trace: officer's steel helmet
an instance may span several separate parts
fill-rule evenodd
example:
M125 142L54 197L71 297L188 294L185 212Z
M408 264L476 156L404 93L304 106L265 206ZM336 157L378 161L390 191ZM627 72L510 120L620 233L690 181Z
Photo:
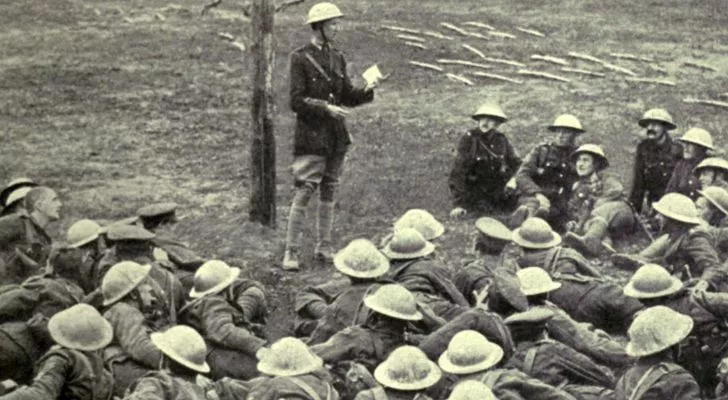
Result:
M177 325L168 329L162 333L158 332L151 333L150 338L153 344L164 354L176 362L192 370L202 373L206 373L210 372L210 366L206 363L207 349L205 341L199 333L191 327L183 325Z
M712 151L714 148L712 136L707 130L700 128L690 128L679 140L683 142L690 143L703 147Z
M627 355L634 357L642 357L658 353L671 347L679 343L689 335L693 327L694 322L692 318L688 316L677 312L665 306L656 306L644 310L637 315L628 330L629 341L625 348Z
M340 10L335 4L328 2L321 2L323 3L318 3L311 7L308 13L306 24L311 24L337 18L343 17L343 14Z
M499 105L495 103L487 103L482 105L473 113L471 117L476 120L482 117L490 117L503 122L507 121L507 117Z
M70 226L67 232L67 241L70 247L77 248L89 243L98 238L102 231L101 226L93 220L83 219L76 222Z
M549 127L550 131L559 128L567 128L581 133L585 132L579 120L576 116L569 114L564 114L557 117L554 121Z
M643 116L638 122L641 127L647 127L648 123L654 121L662 123L666 125L669 131L677 127L673 121L672 117L666 110L659 108L653 108L645 112Z
M147 264L143 265L130 261L122 261L112 266L104 276L102 282L101 289L104 300L102 305L106 306L110 305L121 299L133 290L150 275L151 266Z

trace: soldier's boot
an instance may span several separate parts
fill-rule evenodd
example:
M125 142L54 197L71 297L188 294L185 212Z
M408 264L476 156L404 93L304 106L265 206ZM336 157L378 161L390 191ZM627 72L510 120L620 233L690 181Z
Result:
M602 242L608 234L608 224L602 219L593 219L588 225L587 230L584 235L579 235L569 231L564 238L564 243L589 256L600 256L606 249Z
M318 209L317 228L317 245L315 251L315 256L320 260L326 262L331 262L333 259L332 233L334 218L334 202L320 201Z
M291 206L288 223L286 239L286 248L282 266L283 270L289 270L293 271L300 269L300 238L303 228L303 224L305 219L306 208L295 204Z
M521 205L507 218L506 225L511 229L515 229L521 226L524 221L531 216L532 212L530 208L525 205Z

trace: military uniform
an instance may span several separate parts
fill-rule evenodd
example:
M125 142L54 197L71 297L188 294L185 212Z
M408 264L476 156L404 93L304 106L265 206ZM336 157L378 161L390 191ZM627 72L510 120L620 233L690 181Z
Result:
M521 196L519 202L527 206L534 212L538 209L538 202L534 196L539 193L544 195L551 203L548 218L552 225L559 226L566 222L566 201L569 197L572 186L576 180L577 176L571 165L571 155L578 148L574 145L564 147L551 143L544 143L537 146L526 155L516 175L517 189Z
M257 360L255 354L267 341L257 336L259 324L265 321L265 296L262 286L253 280L238 279L220 294L207 295L191 301L181 313L181 320L196 329L205 338L209 351L207 359L212 371L210 376L217 380L226 376L238 379L249 379L258 375L256 367Z
M281 376L261 379L257 379L251 386L248 399L265 400L276 400L284 398L291 398L307 400L339 400L339 394L332 385L332 377L327 371L320 369L311 373L294 376Z
M663 195L670 179L675 166L682 157L682 147L669 136L669 134L665 133L666 142L659 144L652 140L643 140L637 147L633 172L632 189L628 199L638 212L642 212L642 206L646 195L648 204L659 200Z
M648 359L637 361L618 381L615 390L615 400L688 400L701 399L700 388L689 372L676 364L665 362L656 363Z
M49 348L52 343L47 331L47 321L58 312L79 303L83 296L83 290L75 283L62 277L40 276L35 276L26 280L22 285L11 288L0 295L0 379L12 379L23 384L32 377L33 367L41 355Z
M641 302L623 295L621 287L603 280L593 274L588 261L573 249L558 247L546 250L529 252L518 258L517 262L523 268L534 266L538 266L549 272L553 279L561 284L561 288L549 293L549 299L565 311L577 321L592 323L596 327L610 331L623 331L630 324L634 314L642 308Z
M491 207L504 208L510 206L508 198L504 195L504 188L506 183L515 173L521 162L507 138L502 133L495 131L483 133L478 127L469 131L461 139L458 145L457 155L449 177L449 186L455 207L461 207L468 210L490 211Z
M45 265L49 254L52 241L45 230L34 222L26 213L13 214L0 218L0 284L20 283L30 276L40 272Z
M196 382L176 376L173 376L170 372L161 370L150 372L130 386L123 400L144 400L149 399L172 400L204 400L208 399L204 388L196 384Z
M632 210L623 198L623 186L615 177L601 172L596 172L588 177L579 179L574 185L567 205L569 220L576 222L576 228L574 232L581 234L589 232L592 224L602 221L606 225L602 228L607 230L612 236L623 236L633 231L635 222ZM607 232L599 232L601 236Z
M349 327L335 334L326 342L311 346L311 350L328 364L333 364L345 361L354 361L365 366L371 371L391 353L396 348L406 343L404 332L395 330L391 327L382 324L377 326L361 325Z
M84 352L77 350L69 349L56 345L49 350L38 362L36 375L31 384L20 388L0 398L4 400L47 400L66 399L89 400L105 400L110 398L114 379L109 371L104 369L104 362L99 352Z
M390 271L383 278L397 282L413 293L417 300L429 305L436 314L448 321L458 316L469 308L469 303L450 279L445 267L436 260L431 258L419 258L410 260L392 260Z
M675 165L665 190L665 193L677 192L685 195L689 197L693 200L696 200L699 195L700 183L694 172L695 167L706 157L696 157L691 159L680 159Z
M294 305L294 309L296 313L295 331L297 336L301 337L306 336L310 336L318 324L318 320L324 317L327 312L327 308L334 300L341 293L351 286L351 281L346 277L340 277L335 279L331 279L319 285L313 286L308 286L296 294Z
M439 387L429 388L427 390L413 391L401 391L379 386L375 388L362 391L357 394L354 400L431 400L440 398L435 394L439 391Z
M444 380L450 388L454 387L458 382L466 380L473 380L481 382L487 385L493 392L498 399L505 400L577 400L577 398L562 389L550 385L540 380L531 377L521 371L514 369L495 368L485 371L467 375L460 375L448 374L444 375Z

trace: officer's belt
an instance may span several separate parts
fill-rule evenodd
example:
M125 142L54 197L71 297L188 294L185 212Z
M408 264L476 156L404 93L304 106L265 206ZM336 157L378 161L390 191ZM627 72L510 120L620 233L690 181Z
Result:
M331 78L330 77L319 63L315 60L311 54L304 52L305 57L306 57L311 64L316 68L318 72L322 74L327 81L327 82L331 82Z

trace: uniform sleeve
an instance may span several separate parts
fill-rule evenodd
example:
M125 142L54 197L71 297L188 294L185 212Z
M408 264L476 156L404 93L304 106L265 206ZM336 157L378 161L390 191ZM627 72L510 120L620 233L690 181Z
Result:
M137 381L133 391L125 396L123 400L163 400L167 399L167 396L164 383L155 377L144 377Z
M671 176L666 186L665 194L678 191L680 182L680 171L681 167L679 161L675 166L671 174Z
M619 180L612 176L605 176L603 182L602 195L596 200L595 207L596 207L606 202L619 200L622 196L623 192L623 185L619 181Z
M16 321L28 318L32 312L39 300L40 296L38 292L21 287L0 294L0 323L5 322Z
M332 300L325 291L321 291L319 287L308 286L298 293L295 300L295 309L300 317L310 319L319 319L323 317L327 307Z
M150 336L151 330L144 325L145 321L143 314L138 310L124 303L118 303L109 310L104 315L113 327L114 336L115 340L128 356L147 367L151 369L157 369L162 358L162 354L158 348L151 342Z
M538 158L541 146L537 146L529 152L524 159L516 174L517 189L524 195L531 196L542 192L540 186L536 184L532 177L537 174L538 166Z
M469 171L472 166L472 161L470 156L472 145L472 138L468 133L460 139L458 146L456 158L450 173L448 182L453 201L455 207L466 207L465 200L467 196L467 183L466 178Z
M510 398L538 400L578 400L574 396L563 390L550 385L540 380L533 378L522 372L514 369L508 369L506 373L505 379L500 379L493 387L495 394L502 398ZM508 393L512 393L512 397L504 396L500 395Z
M680 250L685 252L699 271L703 271L700 278L710 283L715 288L720 288L723 283L728 279L728 272L725 267L721 265L719 258L715 249L711 243L707 234L702 232L698 234L691 234L685 242Z
M721 320L728 320L728 293L722 292L710 292L700 291L693 294L700 305L701 305L710 312Z
M0 218L0 245L6 246L24 238L24 226L23 219L14 215L3 218Z
M243 291L236 299L237 304L243 312L245 319L250 322L263 319L267 312L267 304L266 295L263 289L257 286L251 286Z
M374 351L373 344L362 335L360 330L353 328L347 328L335 334L327 342L311 346L311 350L316 354L323 359L325 363L330 364L348 360L356 360L366 353L370 354Z
M16 390L4 396L0 397L1 400L55 400L60 398L62 390L64 386L68 372L71 367L67 358L60 355L51 355L42 362L35 377L29 386L23 386Z
M230 306L223 298L213 298L204 300L201 321L205 331L209 340L220 345L238 350L254 356L259 349L265 345L266 341L253 335L249 330L236 326L233 320L233 314Z
M349 107L354 107L374 101L374 90L366 90L363 88L353 86L347 73L346 62L342 55L340 55L342 64L342 74L344 78L341 101L342 105Z
M668 375L658 381L649 389L645 393L639 400L698 400L702 398L700 394L700 389L694 378L686 370L681 370Z
M631 194L630 192L629 200L637 212L641 212L645 194L644 185L644 160L639 146L638 146L633 169L633 176Z
M577 380L571 383L585 382L591 384L608 388L613 388L616 382L613 372L608 368L597 364L589 357L566 345L563 345L553 348L552 354L549 354L555 364L565 371L566 375Z
M305 62L308 62L302 52L292 52L290 58L290 107L295 113L300 114L321 117L328 117L327 107L328 103L323 100L306 97L307 89L307 77L305 71Z

